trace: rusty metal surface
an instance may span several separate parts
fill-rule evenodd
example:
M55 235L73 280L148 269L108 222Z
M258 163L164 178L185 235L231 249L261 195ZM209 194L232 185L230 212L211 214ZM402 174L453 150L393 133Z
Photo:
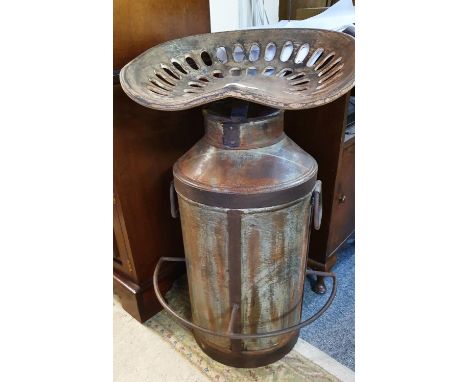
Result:
M283 131L283 112L259 105L230 109L227 102L219 102L204 111L206 131L205 137L174 164L174 183L178 198L187 266L193 323L216 333L232 333L246 337L212 335L195 329L197 340L208 354L216 354L219 361L233 365L259 365L285 354L297 338L298 330L285 330L300 323L302 294L305 274L311 210L311 197L316 181L318 166L314 159L288 138ZM266 333L280 331L278 335L270 336Z
M175 179L175 187L178 193L185 196L189 199L205 205L224 208L236 208L238 209L260 207L267 207L285 203L290 200L300 198L308 194L313 187L316 181L316 174L313 174L311 178L305 182L290 188L261 193L241 194L230 194L226 192L212 192L194 187L182 182L178 179Z
M158 279L159 281L159 273L161 266L164 262L184 262L187 260L182 257L161 257L155 269L153 276L153 284L155 293L162 306L181 324L196 331L218 337L243 340L256 339L278 336L295 332L308 325L317 319L326 311L333 301L336 294L336 275L332 272L322 272L308 269L305 274L315 278L320 277L331 277L333 281L332 293L326 303L315 313L310 317L300 323L281 329L263 333L246 334L236 333L232 331L235 319L235 314L240 308L237 304L233 304L228 328L227 332L219 332L200 326L181 316L170 307L165 300L159 288Z
M229 329L233 304L238 304L240 308L233 327L233 333L251 334L266 333L290 327L300 322L302 294L306 267L308 226L311 193L305 197L285 205L256 209L233 210L210 207L196 203L179 196L179 203L186 256L193 322L202 327L207 328L219 333L227 333ZM228 354L250 351L262 353L282 346L295 336L294 332L272 337L246 340L229 339L198 332L198 339L207 347L217 349Z
M189 282L190 299L192 308L192 318L194 323L217 332L226 332L229 326L232 307L230 290L231 280L229 257L229 239L227 219L227 210L208 208L179 196L179 204L185 253L187 265L187 275ZM223 348L230 348L232 341L228 338L223 338L209 335L205 335L206 340Z
M255 197L260 194L266 195L277 192L286 192L307 183L316 176L318 168L316 161L283 133L283 111L274 111L268 107L257 105L249 108L249 113L245 121L236 121L221 118L216 114L209 112L213 108L217 110L216 105L205 111L206 135L174 164L174 175L176 189L179 193L178 185L182 183L196 190L225 195L233 201L237 198ZM241 138L239 147L234 148L223 146L221 133L226 123L239 129ZM305 195L312 189L313 184L299 196ZM248 142L244 143L243 135L248 135ZM281 129L279 133L274 129ZM283 203L279 200L276 204Z
M227 101L219 101L214 103L208 108L203 109L205 120L205 128L206 132L205 139L212 145L219 148L246 149L259 148L272 145L284 138L283 123L284 117L284 113L279 110L242 102L245 106L238 106L239 102L234 103ZM225 139L226 133L230 136L234 130L236 136L236 145ZM237 110L242 108L242 114L236 114ZM264 122L268 119L268 123ZM248 122L247 126L244 122Z
M228 250L227 256L228 258L229 282L229 306L231 310L230 322L227 332L240 333L242 329L241 315L242 307L242 292L241 288L242 282L242 263L240 255L241 251L241 242L239 239L242 233L242 211L230 209L227 213ZM243 345L241 339L231 339L231 352L238 354L243 350Z
M195 340L205 353L217 361L229 366L241 368L252 368L264 366L272 363L282 358L292 350L296 343L299 336L299 331L297 331L288 337L285 337L276 347L262 350L263 351L244 351L240 353L233 352L226 348L217 347L212 344L207 344L195 331L194 334Z
M240 306L236 303L232 303L232 309L227 333L215 331L193 323L177 314L165 301L159 289L158 279L159 271L163 262L168 261L175 262L185 261L185 258L173 257L162 257L159 261L154 272L153 279L153 283L156 295L162 305L177 321L186 326L195 330L194 335L197 342L206 353L218 361L231 366L240 367L259 367L275 361L279 359L291 350L297 340L300 329L316 320L327 310L336 295L336 275L332 273L307 270L306 274L315 276L330 277L333 279L333 286L331 295L323 307L313 315L300 323L281 329L263 333L243 334L233 332L234 325L240 327L239 323L235 323ZM243 346L240 340L259 339L265 339L273 336L277 336L278 340L274 345L266 348L255 348L251 350L242 350ZM221 347L200 337L200 333L208 334L218 337L231 338L231 347Z
M245 210L242 219L241 248L242 276L242 302L241 306L243 327L243 333L263 333L290 327L300 322L302 298L307 256L307 249L308 225L310 213L310 202L311 194L303 198L286 205L260 209ZM278 345L282 338L278 336L244 341L244 350L267 349Z
M228 97L232 97L266 105L281 109L302 109L318 106L332 101L350 90L354 85L354 38L339 32L309 29L267 29L224 32L192 36L167 42L149 49L126 65L121 71L120 76L122 87L133 100L147 107L163 110L178 110L190 108Z

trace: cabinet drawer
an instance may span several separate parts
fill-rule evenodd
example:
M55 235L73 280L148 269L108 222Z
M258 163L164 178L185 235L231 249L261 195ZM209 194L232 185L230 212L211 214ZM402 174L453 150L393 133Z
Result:
M346 239L354 230L355 224L355 148L354 137L348 141L344 143L343 151L336 184L332 209L332 213L329 238L328 243L328 255L332 254Z

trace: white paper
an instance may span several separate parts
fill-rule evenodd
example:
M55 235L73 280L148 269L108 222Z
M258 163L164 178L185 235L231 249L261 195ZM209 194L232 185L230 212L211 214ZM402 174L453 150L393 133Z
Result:
M352 0L340 0L328 9L316 16L303 20L281 20L279 23L258 26L247 28L245 29L259 29L282 28L310 28L334 30L341 30L355 22L355 12Z

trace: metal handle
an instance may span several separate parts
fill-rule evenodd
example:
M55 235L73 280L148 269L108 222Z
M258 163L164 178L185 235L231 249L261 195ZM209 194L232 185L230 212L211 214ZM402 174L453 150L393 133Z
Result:
M323 211L322 204L322 182L319 180L316 181L315 187L313 191L313 206L314 210L313 217L313 221L315 230L319 230L320 229Z
M179 216L179 211L177 205L177 197L174 185L174 181L171 181L170 186L170 202L171 216L174 218L178 218Z
M177 257L161 257L158 262L154 272L153 279L154 288L157 298L163 307L181 324L204 333L216 336L234 339L253 339L264 338L286 334L290 332L298 330L318 319L328 308L331 304L336 294L336 275L332 273L309 270L305 271L307 275L311 274L316 276L329 277L333 278L333 288L330 296L322 308L312 316L298 324L286 328L265 333L249 334L232 333L231 329L232 325L228 325L230 326L227 333L220 333L200 326L179 316L165 301L158 287L158 278L159 270L163 262L168 261L185 261L185 258ZM233 310L234 311L240 308L234 303Z

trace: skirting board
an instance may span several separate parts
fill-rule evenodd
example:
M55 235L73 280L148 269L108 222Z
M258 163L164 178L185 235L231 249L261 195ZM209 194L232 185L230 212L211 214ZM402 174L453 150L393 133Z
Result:
M335 376L339 379L344 382L354 382L355 378L355 374L354 372L314 346L300 338L293 349L299 353L303 356L311 360Z

